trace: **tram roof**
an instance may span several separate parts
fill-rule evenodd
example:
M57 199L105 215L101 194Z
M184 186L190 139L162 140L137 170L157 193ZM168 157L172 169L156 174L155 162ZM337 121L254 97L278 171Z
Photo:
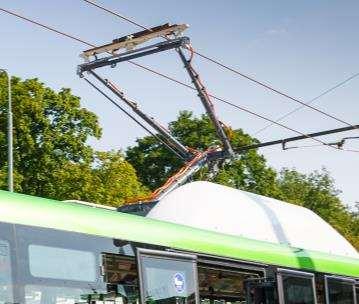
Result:
M126 240L135 242L152 244L182 250L242 260L293 268L355 277L359 277L359 259L345 257L283 245L215 232L143 217L69 202L64 202L25 195L12 193L5 191L0 191L0 222L19 224L70 231Z
M256 240L286 245L307 250L312 250L359 259L359 255L356 249L336 230L319 216L311 210L295 204L288 203L268 197L213 183L205 181L196 181L184 185L174 190L156 204L146 216L151 218L231 235L240 236Z

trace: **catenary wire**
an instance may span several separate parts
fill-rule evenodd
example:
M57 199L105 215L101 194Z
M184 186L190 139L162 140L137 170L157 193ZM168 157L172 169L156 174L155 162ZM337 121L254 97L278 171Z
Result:
M357 73L353 75L340 82L334 86L326 90L317 96L307 102L307 104L311 104L317 100L331 92L340 87L344 85L355 78L359 76L359 73ZM277 119L274 121L278 122L281 121L286 118L298 111L306 107L302 106L299 106L294 109L281 116ZM275 124L271 123L270 123L260 129L253 134L253 135L257 135Z
M241 106L235 104L227 100L214 95L208 93L209 96L216 100L235 108L248 113L264 120L269 121L274 124L301 135L307 136L308 138L318 142L322 145L323 145L336 149L338 149L338 148L328 145L324 142L315 138L308 136L305 134L289 127L278 122L276 122L266 117L261 115ZM176 79L145 66L143 66L133 62L134 64L152 73L169 80L177 83L181 85L189 88L195 90L195 88ZM340 150L344 151L355 152L359 152L359 151L346 149L340 149Z
M233 107L257 117L267 121L273 123L286 129L296 133L307 137L312 140L322 144L322 145L326 145L326 143L322 141L315 138L309 136L301 132L282 124L275 121L260 114L254 112L241 106L239 106L231 102L224 99L211 94L208 95L215 99ZM72 35L66 33L28 18L8 10L0 8L0 12L1 11L19 18L58 34L77 41L92 47L96 47L96 45L92 44ZM195 90L195 88L191 86L173 78L169 76L154 70L150 68L132 61L128 61L132 64L160 76L189 88ZM359 150L340 149L330 146L335 149L342 151L359 152Z
M193 50L193 54L194 53L200 57L209 61L219 66L240 76L246 78L246 79L278 94L284 97L302 105L304 107L306 107L323 115L346 125L351 126L353 125L333 115L326 112L315 107L310 105L310 102L306 103L283 92L261 81L255 79L219 61L203 54L197 51ZM104 11L130 23L145 30L151 31L151 28L145 26L137 22L130 18L119 13L109 9L90 0L81 0ZM163 38L168 39L167 37L163 36Z
M63 32L33 20L7 10L0 8L0 11L2 11L20 18L29 22L33 23L46 29L75 40L79 42L83 43L89 46L96 47L96 45L85 41L76 37ZM191 89L196 90L195 88L185 83L174 78L159 72L153 69L135 62L129 61L132 64L145 70L167 79L171 81ZM270 122L275 122L270 119L263 116L245 108L234 104L224 99L211 94L209 96L217 100L227 104L238 109L246 112L253 115ZM277 123L276 124L286 129L302 135L304 134L291 128L281 124Z

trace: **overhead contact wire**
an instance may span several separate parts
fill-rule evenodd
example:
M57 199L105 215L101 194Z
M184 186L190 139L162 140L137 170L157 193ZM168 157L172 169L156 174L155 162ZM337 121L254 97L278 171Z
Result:
M347 83L355 78L359 76L359 72L349 77L332 87L326 90L312 99L307 102L306 104L311 104L317 100L331 92ZM281 116L277 119L274 121L278 122L281 121L286 118L298 111L306 107L302 106L298 106L298 107L292 110ZM254 131L254 135L256 135L262 132L275 124L271 123L262 128L255 132Z
M286 129L309 138L326 146L326 143L322 141L312 137L308 136L301 132L284 125L262 115L256 113L241 106L235 104L224 99L211 94L207 94L211 97L226 104L243 111L262 119L275 124ZM48 30L54 32L58 34L77 41L92 47L96 47L96 45L85 41L77 37L73 36L49 26L43 24L8 10L1 8L0 7L0 11L4 12L39 26ZM143 65L136 63L132 61L128 61L132 64L160 76L177 83L183 86L196 90L195 88L182 82L162 73L161 73ZM339 149L339 150L355 152L359 152L355 150L349 150ZM337 148L330 146L335 149Z
M193 53L219 66L240 76L246 78L246 79L278 94L284 97L302 105L303 107L307 107L314 111L349 126L353 125L337 117L317 108L310 105L310 103L306 103L283 92L268 85L261 81L255 79L233 68L228 66L217 60L209 57L197 51L193 50ZM100 9L106 12L124 20L136 26L146 30L152 31L151 28L145 26L133 20L133 19L118 13L103 6L98 4L93 1L89 0L83 0L83 1ZM165 40L169 38L162 36Z

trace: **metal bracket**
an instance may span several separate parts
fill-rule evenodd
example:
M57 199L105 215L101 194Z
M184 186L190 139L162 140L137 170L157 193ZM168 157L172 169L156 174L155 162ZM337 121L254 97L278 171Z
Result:
M96 47L90 49L83 52L82 56L86 59L88 59L92 56L96 56L103 53L113 53L121 49L132 50L140 44L144 43L149 40L161 37L169 40L169 36L177 37L190 26L186 24L178 24L171 25L168 23L162 25L154 27L138 32L115 39L111 43Z
M180 47L185 45L189 43L190 39L187 37L180 37L151 45L133 50L117 54L112 54L109 56L91 61L80 65L79 64L77 72L80 76L83 72L92 70L101 67L108 66L115 67L117 63L122 62L149 55Z

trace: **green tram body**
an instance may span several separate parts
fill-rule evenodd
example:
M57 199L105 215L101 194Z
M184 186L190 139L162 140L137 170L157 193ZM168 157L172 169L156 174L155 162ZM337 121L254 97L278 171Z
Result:
M25 304L117 303L122 304L132 303L163 304L201 303L220 304L230 303L331 304L359 304L359 259L333 255L208 231L119 212L68 202L58 201L0 191L0 304L20 303Z

